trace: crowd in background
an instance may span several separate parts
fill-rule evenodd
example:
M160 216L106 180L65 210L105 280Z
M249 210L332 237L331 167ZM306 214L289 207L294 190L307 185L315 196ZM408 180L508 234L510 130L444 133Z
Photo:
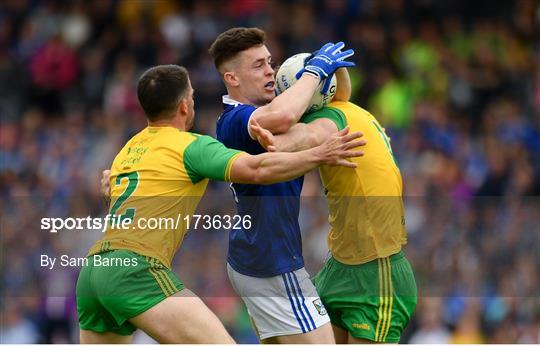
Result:
M294 53L313 51L326 42L342 40L355 51L356 68L352 69L353 101L372 112L386 128L403 177L409 244L405 247L419 283L419 303L416 315L402 338L405 343L540 343L540 109L540 4L534 0L506 1L365 0L271 1L233 0L229 1L51 0L7 0L0 3L0 194L1 198L0 269L0 343L78 342L74 290L78 269L48 270L39 267L40 256L67 253L83 257L97 233L52 234L39 230L39 218L44 215L73 216L101 215L106 211L99 195L99 177L128 138L147 124L136 98L136 82L142 71L153 65L173 63L187 66L195 90L196 118L194 132L215 135L215 122L222 110L221 96L225 91L207 50L217 34L233 26L256 26L266 30L268 46L278 64ZM257 342L244 308L228 284L225 268L227 237L226 231L189 233L173 265L180 278L214 310L238 342ZM327 213L316 172L306 176L300 216L307 270L313 275L321 268L326 253ZM212 183L198 213L223 213L232 211L233 199L226 183Z

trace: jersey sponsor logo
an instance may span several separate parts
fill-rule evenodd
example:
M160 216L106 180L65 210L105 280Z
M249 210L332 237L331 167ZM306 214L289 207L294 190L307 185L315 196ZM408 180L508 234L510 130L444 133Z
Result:
M353 323L352 326L353 328L367 330L369 331L370 329L370 325L369 325L365 323Z
M323 304L320 299L321 298L316 298L318 299L313 300L313 302L312 302L316 310L318 311L319 315L326 315L327 313L327 312Z

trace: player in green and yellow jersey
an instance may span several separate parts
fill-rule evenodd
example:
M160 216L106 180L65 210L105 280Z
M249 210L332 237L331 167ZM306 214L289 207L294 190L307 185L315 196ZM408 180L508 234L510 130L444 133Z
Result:
M324 267L314 278L315 285L332 322L337 343L379 342L392 343L398 342L415 309L417 301L417 288L411 267L401 250L407 239L402 198L402 178L391 149L390 141L377 119L365 110L350 102L333 102L320 110L306 115L285 134L274 136L268 131L259 128L253 129L262 145L266 147L272 145L276 151L296 151L314 147L336 132L348 126L354 131L362 132L367 143L363 149L364 155L361 160L352 159L358 164L356 169L343 169L339 167L321 166L320 173L329 207L329 221L331 228L327 238L331 255ZM350 92L350 88L341 86L340 90ZM350 95L340 95L340 99L349 99Z
M361 135L344 130L319 147L296 153L267 153L255 156L229 149L213 138L186 132L191 128L194 118L193 92L186 69L175 65L153 67L143 74L137 87L139 101L148 119L149 126L130 139L115 158L110 172L110 212L116 222L111 223L103 238L90 248L87 266L82 269L77 284L77 306L81 331L80 336L81 343L106 343L129 342L135 329L140 328L159 342L168 343L235 343L222 324L200 299L187 289L170 268L172 258L180 245L186 231L186 223L182 222L157 230L143 229L137 220L156 218L175 218L192 215L210 179L248 183L264 184L293 179L323 163L355 167L347 158L360 156L361 152L349 150L360 145L364 141L352 141ZM118 220L129 227L121 227Z

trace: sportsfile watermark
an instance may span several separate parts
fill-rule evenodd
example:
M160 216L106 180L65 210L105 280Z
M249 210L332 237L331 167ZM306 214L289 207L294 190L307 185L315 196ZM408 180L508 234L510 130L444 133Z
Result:
M103 217L68 217L64 218L56 217L45 217L41 218L40 226L41 230L56 234L60 231L89 230L104 232L108 230L175 230L180 228L184 228L188 230L195 230L199 229L206 230L231 230L250 229L252 226L252 220L250 215L202 215L198 214L188 215L177 214L176 218L172 217L162 217L140 218L133 219L120 215L114 215L108 214Z
M229 239L239 239L236 249L250 253L249 259L268 258L268 262L279 261L271 253L273 243L265 242L268 250L248 252L253 248L248 240L274 232L283 234L282 223L296 220L296 210L284 208L299 203L298 231L304 244L302 255L307 271L313 276L324 267L328 252L328 237L335 245L338 235L329 222L350 229L351 241L341 243L346 247L360 248L369 243L361 241L353 242L372 229L369 219L373 208L394 207L395 197L343 197L331 202L331 208L347 206L344 224L328 218L331 212L326 196L288 196L247 196L241 201L251 208L236 212L237 205L229 194L216 194L202 198L196 211L182 209L171 211L164 207L178 202L178 197L142 198L131 220L124 221L119 217L113 220L108 214L116 215L104 206L99 196L74 195L60 201L55 197L16 196L7 198L1 209L0 226L0 252L4 261L0 261L4 297L39 297L45 292L50 297L71 297L75 284L74 273L86 265L89 251L110 230L123 238L145 244L156 236L164 236L185 230L189 224L190 231L185 234L173 261L173 269L183 274L179 277L204 298L233 294L219 288L223 283L219 281L209 290L208 282L228 279L215 273L223 270L229 254ZM509 198L475 197L465 200L460 196L430 197L414 196L403 198L405 225L409 239L403 249L415 275L419 294L425 297L447 297L448 292L470 297L491 297L494 287L500 297L519 298L522 305L535 306L540 296L539 253L540 241L540 197ZM120 257L114 252L97 258L97 265L134 267L134 261L107 262L106 258ZM393 218L385 212L383 221L402 226L401 216ZM280 213L257 212L262 204L278 208ZM191 196L183 201L195 204L200 198ZM240 239L244 232L233 227L249 228L245 238ZM122 228L127 231L112 230L112 222ZM121 208L116 214L126 216L126 208ZM394 264L390 260L391 270L382 275L394 272ZM175 246L173 242L165 242L166 246ZM265 290L256 295L269 295ZM238 215L251 215L244 218Z

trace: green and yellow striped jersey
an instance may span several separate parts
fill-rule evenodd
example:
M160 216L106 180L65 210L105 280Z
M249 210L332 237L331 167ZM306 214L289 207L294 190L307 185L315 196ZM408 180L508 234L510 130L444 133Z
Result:
M230 149L211 137L181 131L172 127L147 127L129 140L113 161L110 178L111 194L110 214L132 220L127 230L109 225L104 237L93 245L89 251L90 255L114 249L124 249L160 260L164 264L170 267L172 259L183 240L186 230L186 224L181 217L192 216L208 184L208 178L223 181L230 181L230 171L233 161L243 152ZM161 225L159 229L148 229L146 224L137 221L143 219L148 219L167 218L180 221L173 224Z
M329 106L303 117L302 122L308 123L320 118L329 118L341 129L348 125L351 132L361 131L367 144L360 149L364 151L365 156L350 159L359 165L355 169L330 166L320 166L320 173L329 207L329 221L331 228L328 237L328 244L334 258L345 264L360 264L397 253L406 242L406 231L404 225L404 211L402 199L402 180L400 172L392 153L388 138L377 120L367 111L350 102L331 102Z

